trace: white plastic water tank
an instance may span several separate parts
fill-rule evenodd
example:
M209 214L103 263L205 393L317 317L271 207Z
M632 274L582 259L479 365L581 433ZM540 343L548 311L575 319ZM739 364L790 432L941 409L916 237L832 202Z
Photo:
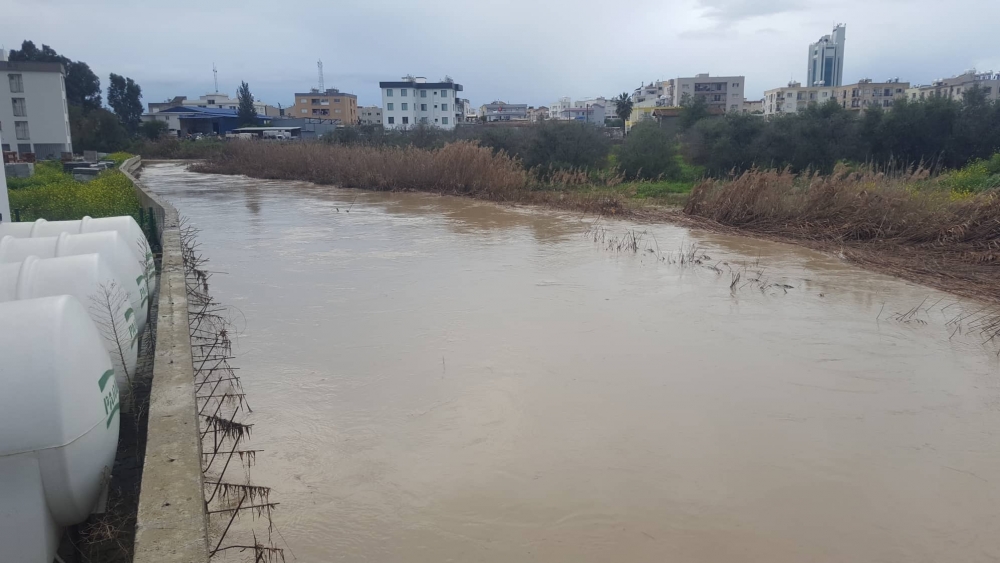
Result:
M130 216L123 216L100 218L95 219L87 216L81 220L61 221L48 221L44 219L39 219L33 222L0 223L0 236L13 236L17 238L31 238L57 236L62 233L73 234L81 234L106 231L115 231L122 235L138 258L144 263L147 277L153 273L154 266L152 253L143 231L136 221Z
M73 296L63 296L0 303L0 356L3 367L0 371L0 478L0 543L3 562L52 563L62 528L83 521L95 507L113 466L119 431L118 392L113 370L96 328L84 308Z
M29 256L48 258L96 253L101 255L124 286L129 295L136 318L140 332L146 326L149 288L143 265L134 255L123 237L115 231L93 233L72 235L62 233L58 237L18 238L4 236L0 241L0 263L22 262Z
M98 253L45 259L29 256L23 262L0 264L0 302L63 295L72 295L84 306L101 335L103 344L112 362L120 390L131 390L131 382L135 376L138 351L138 324L123 282L118 278Z

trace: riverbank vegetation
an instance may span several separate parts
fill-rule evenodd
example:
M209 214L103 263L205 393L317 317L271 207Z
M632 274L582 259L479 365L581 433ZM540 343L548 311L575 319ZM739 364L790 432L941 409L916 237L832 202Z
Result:
M105 171L89 182L80 182L64 171L60 162L41 162L36 165L34 175L28 178L8 178L8 190L10 208L21 221L31 221L41 218L49 220L76 220L85 216L104 217L130 215L139 220L140 204L131 182L118 169ZM120 164L131 155L124 153L116 153L110 156Z

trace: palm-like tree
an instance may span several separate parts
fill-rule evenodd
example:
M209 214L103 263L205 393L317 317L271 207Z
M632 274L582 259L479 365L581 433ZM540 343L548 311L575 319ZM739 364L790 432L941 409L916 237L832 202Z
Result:
M633 103L629 95L623 92L620 96L613 98L616 109L616 114L623 122L623 131L625 123L631 115L633 108Z

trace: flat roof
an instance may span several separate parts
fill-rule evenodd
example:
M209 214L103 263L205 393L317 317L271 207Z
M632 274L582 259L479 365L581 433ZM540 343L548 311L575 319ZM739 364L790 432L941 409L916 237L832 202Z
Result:
M342 92L337 93L319 92L309 92L307 93L296 93L293 95L297 97L301 96L306 97L310 96L321 97L347 97L356 98L358 97L354 94Z
M380 88L403 88L426 89L452 89L456 91L462 91L464 87L460 84L451 82L423 82L423 83L404 81L389 81L385 82L380 82Z
M52 62L18 61L0 61L0 71L13 71L36 72L54 72L65 73L62 63Z

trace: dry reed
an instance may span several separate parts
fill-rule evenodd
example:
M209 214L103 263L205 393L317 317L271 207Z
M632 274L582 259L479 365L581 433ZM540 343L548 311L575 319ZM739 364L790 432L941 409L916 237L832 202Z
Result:
M751 170L727 180L708 180L695 187L684 210L686 214L709 219L719 224L773 238L798 240L814 247L838 251L847 258L882 271L960 294L997 301L1000 297L1000 196L996 190L972 195L960 195L939 187L923 168L893 174L867 168L856 172L839 166L832 175L801 174L772 170Z

